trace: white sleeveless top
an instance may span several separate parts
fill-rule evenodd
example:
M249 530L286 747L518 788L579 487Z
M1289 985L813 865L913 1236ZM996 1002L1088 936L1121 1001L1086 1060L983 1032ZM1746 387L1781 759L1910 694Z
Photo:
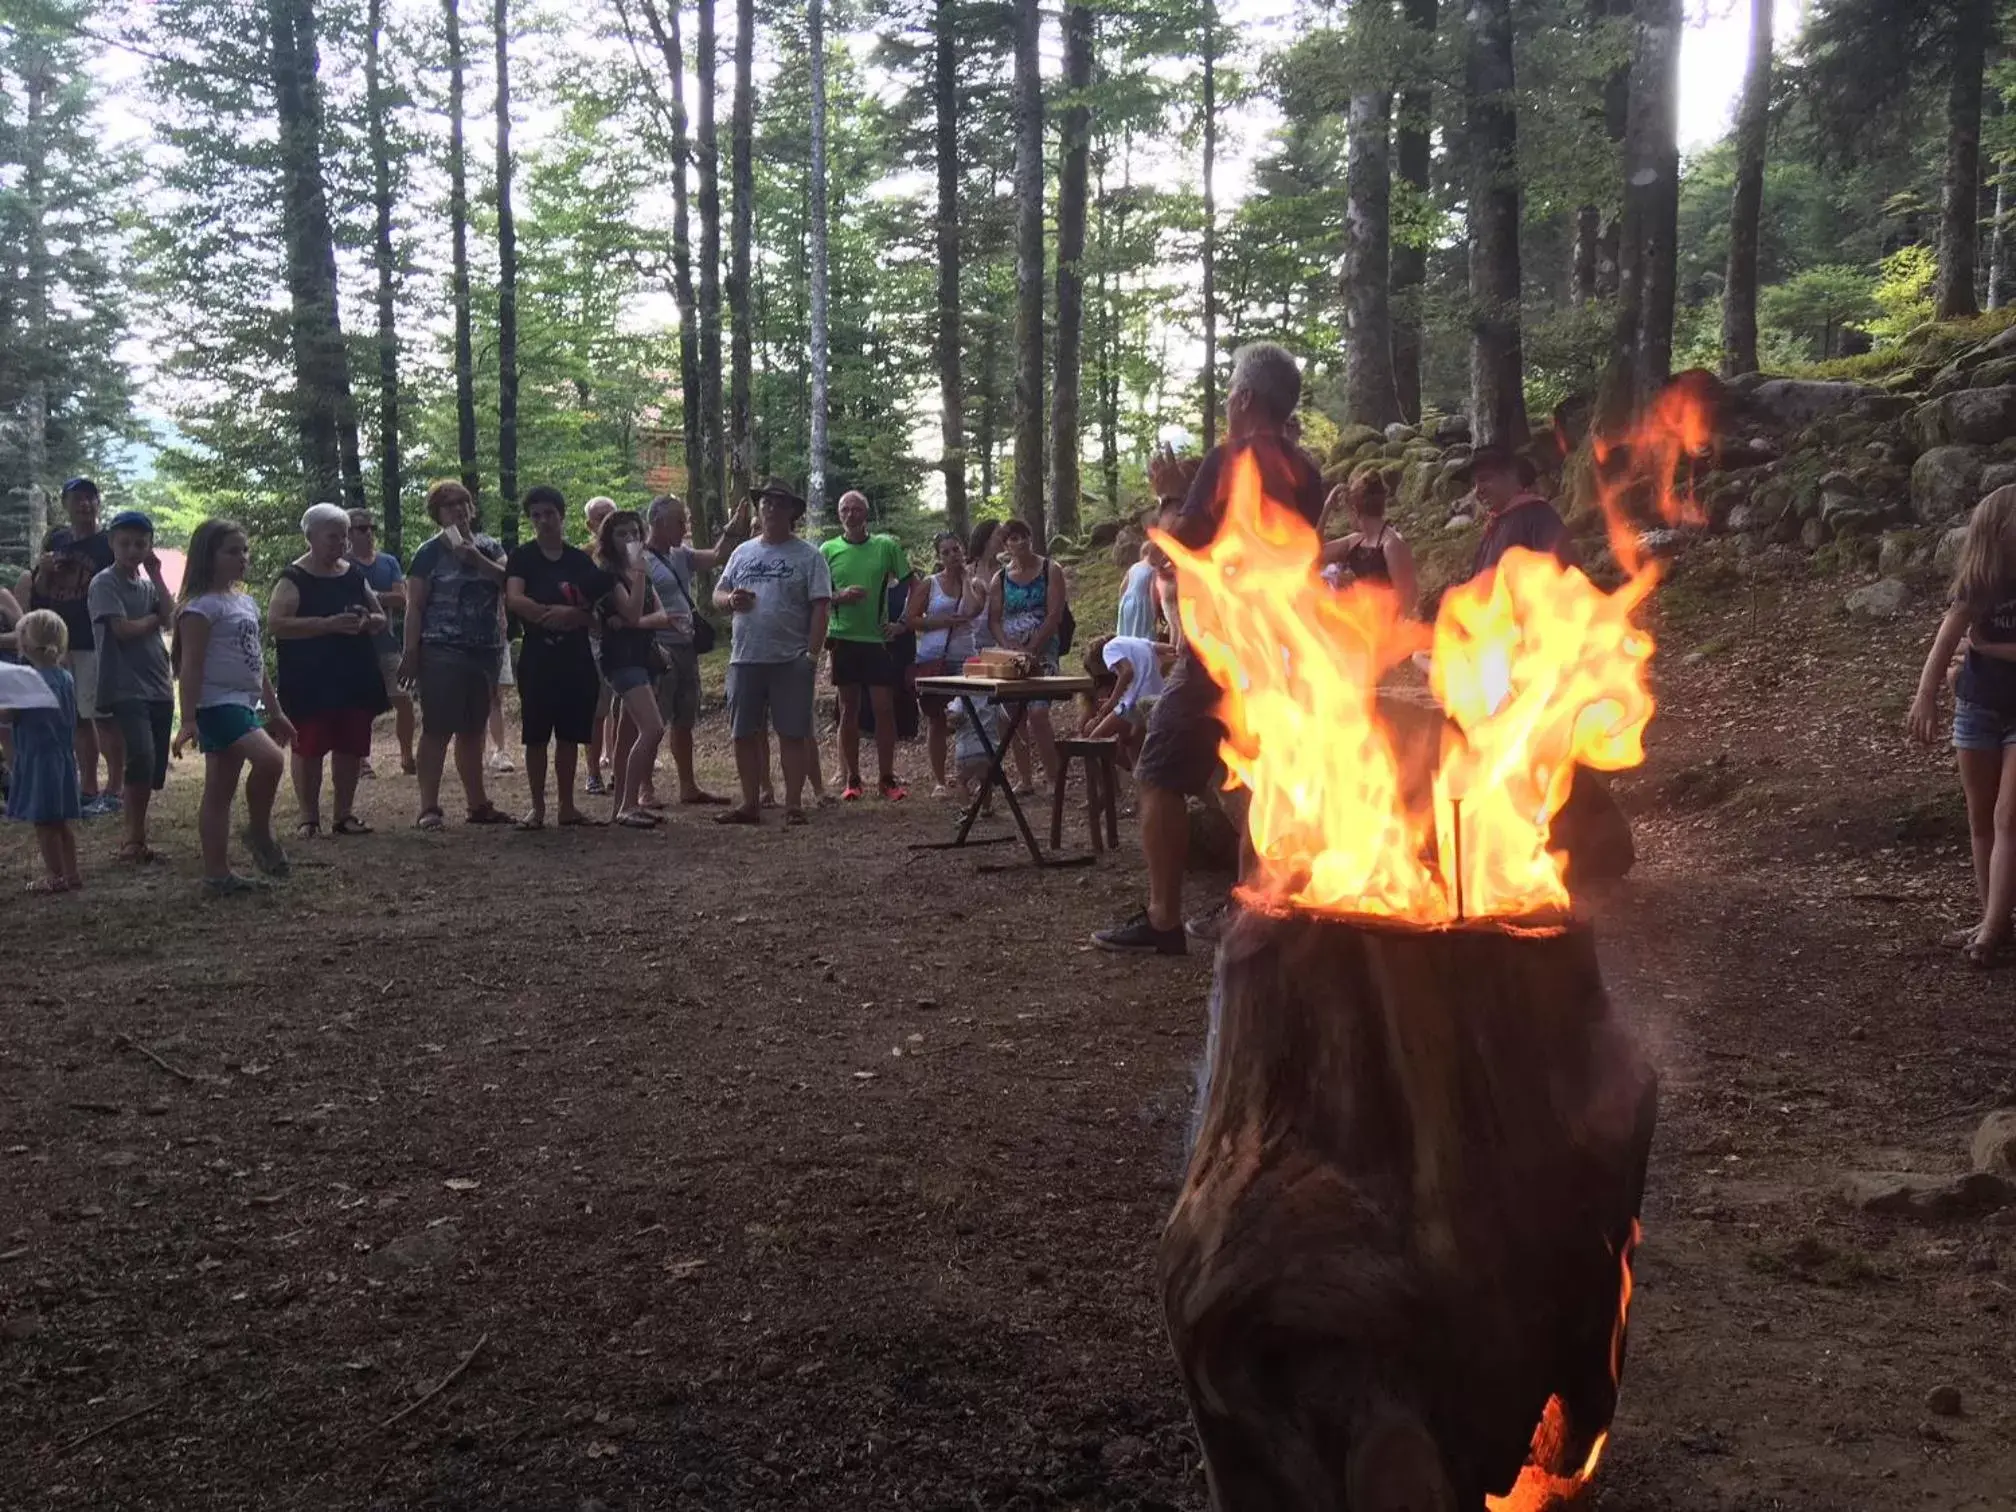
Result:
M953 627L931 629L920 632L917 639L916 659L919 663L942 662L949 663L954 671L975 653L974 624L970 621ZM942 574L934 574L927 578L927 596L926 617L940 617L957 613L964 596L947 593L941 583Z

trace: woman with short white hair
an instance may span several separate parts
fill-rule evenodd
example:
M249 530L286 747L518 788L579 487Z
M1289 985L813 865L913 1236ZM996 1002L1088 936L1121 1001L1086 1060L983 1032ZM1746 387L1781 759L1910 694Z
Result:
M322 762L329 757L333 775L335 817L330 833L348 836L371 832L354 810L359 775L370 750L373 721L389 707L374 638L386 628L388 617L360 567L348 557L349 511L333 503L316 503L301 519L307 551L283 570L269 600L268 623L277 645L277 698L296 731L290 762L300 813L297 834L305 840L321 833Z

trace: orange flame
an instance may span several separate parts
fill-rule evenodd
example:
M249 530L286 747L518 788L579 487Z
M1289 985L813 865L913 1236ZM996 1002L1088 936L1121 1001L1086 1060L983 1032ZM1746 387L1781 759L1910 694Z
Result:
M1551 1396L1533 1435L1528 1461L1510 1491L1503 1496L1485 1498L1486 1512L1543 1512L1572 1503L1586 1487L1596 1471L1609 1436L1607 1428L1596 1436L1581 1468L1568 1475L1558 1469L1568 1430L1564 1406L1559 1396ZM1635 1217L1620 1253L1620 1281L1618 1307L1612 1335L1610 1365L1613 1384L1621 1378L1622 1355L1633 1289L1632 1256L1643 1234Z
M1319 544L1314 528L1267 496L1250 456L1235 462L1225 518L1214 541L1195 552L1157 533L1178 574L1180 611L1188 640L1221 689L1227 771L1252 797L1249 826L1259 864L1244 889L1259 902L1325 913L1379 916L1429 925L1561 913L1570 905L1561 856L1546 849L1550 823L1568 797L1577 764L1614 771L1639 764L1654 705L1647 680L1654 641L1633 619L1658 577L1624 511L1632 482L1650 479L1662 519L1690 519L1694 505L1671 487L1676 462L1707 444L1708 410L1694 391L1675 385L1627 440L1630 464L1621 482L1599 476L1614 447L1597 446L1599 499L1610 522L1613 551L1630 578L1613 594L1549 556L1514 549L1494 571L1446 592L1433 631L1406 618L1386 586L1366 583L1335 593L1317 575ZM1393 739L1377 708L1377 684L1398 662L1429 648L1431 688L1451 726L1426 796L1406 794Z

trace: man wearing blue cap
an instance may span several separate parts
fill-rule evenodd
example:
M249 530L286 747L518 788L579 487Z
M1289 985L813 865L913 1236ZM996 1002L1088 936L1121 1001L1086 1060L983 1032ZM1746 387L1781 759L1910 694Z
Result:
M80 476L64 482L60 496L70 523L50 529L42 543L40 559L21 577L16 596L29 609L48 609L64 619L69 637L68 664L76 684L78 715L75 739L84 816L95 817L118 811L119 737L109 712L96 707L96 645L87 602L89 585L96 573L112 565L110 541L99 528L100 494L96 483ZM102 750L109 782L101 793L97 769Z
M151 519L141 511L126 510L113 517L108 532L114 563L92 577L87 604L97 640L97 709L117 726L123 755L121 774L125 836L120 859L140 864L158 859L147 843L147 813L152 793L165 786L174 711L172 671L163 633L172 621L172 600L161 575Z

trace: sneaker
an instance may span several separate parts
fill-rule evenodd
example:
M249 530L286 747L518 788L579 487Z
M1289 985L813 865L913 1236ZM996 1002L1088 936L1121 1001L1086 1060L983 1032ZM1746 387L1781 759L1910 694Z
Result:
M205 877L202 885L205 895L212 897L221 897L270 891L270 884L262 879L249 877L233 873L228 873L221 877Z
M1210 908L1186 921L1183 928L1188 938L1203 944L1215 946L1221 938L1232 917L1233 901L1228 897Z
M863 789L859 785L847 784L841 791L840 800L844 802L852 802L859 801L863 796Z
M516 768L515 764L510 756L502 750L498 750L491 757L488 764L488 770L494 774L506 774L515 772Z
M599 772L589 776L585 785L586 794L597 796L602 796L608 794L608 788Z
M105 790L82 804L81 811L82 816L87 818L106 817L119 814L123 806L122 801L116 792Z
M891 778L880 781L879 788L881 797L886 801L894 802L907 800L907 790L899 779Z
M1158 929L1152 925L1146 912L1142 911L1118 927L1096 932L1092 937L1092 943L1101 949L1117 953L1180 956L1187 954L1186 932L1180 928Z

